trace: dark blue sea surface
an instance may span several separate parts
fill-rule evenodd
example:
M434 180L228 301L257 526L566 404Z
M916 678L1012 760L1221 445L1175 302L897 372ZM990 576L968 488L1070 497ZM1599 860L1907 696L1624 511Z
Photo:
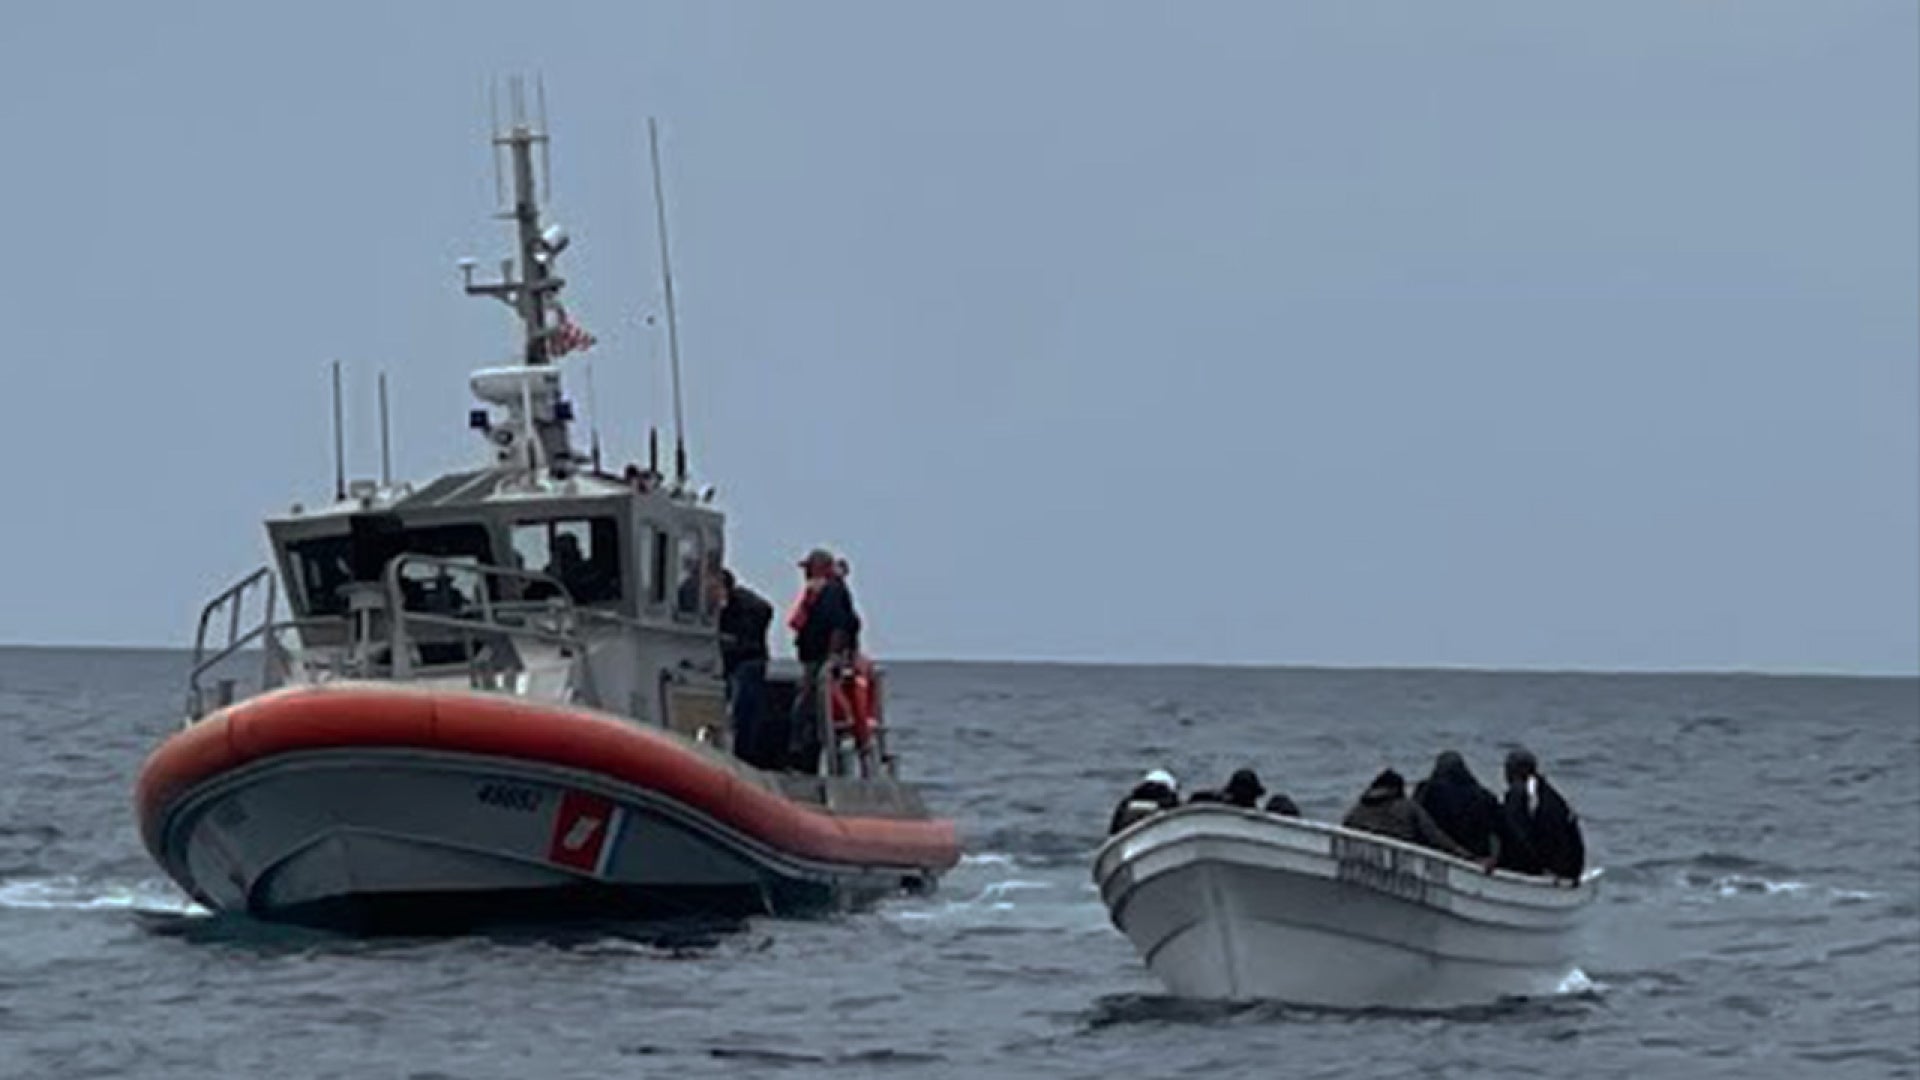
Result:
M1239 1076L1920 1077L1920 681L1809 678L897 664L889 697L906 765L935 807L958 818L969 855L937 894L823 922L753 921L739 927L585 927L448 939L359 940L275 929L199 912L166 881L139 846L129 791L145 752L178 724L184 660L178 653L0 649L0 1077L730 1077ZM1168 766L1191 786L1250 763L1313 816L1334 817L1383 764L1423 775L1436 750L1458 747L1488 782L1512 741L1526 742L1582 814L1602 889L1584 943L1587 986L1561 997L1437 1015L1308 1012L1274 1005L1208 1006L1168 999L1107 919L1087 872L1114 798L1147 766Z

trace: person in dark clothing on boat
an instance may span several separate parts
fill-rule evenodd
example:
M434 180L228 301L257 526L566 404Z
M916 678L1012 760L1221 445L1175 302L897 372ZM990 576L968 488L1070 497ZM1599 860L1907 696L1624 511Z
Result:
M1177 780L1168 771L1156 769L1147 773L1142 779L1116 806L1111 816L1109 834L1116 834L1132 824L1161 811L1176 808L1179 804Z
M1438 755L1430 775L1415 786L1413 799L1440 829L1469 852L1477 862L1496 858L1508 844L1506 838L1508 829L1499 800L1478 782L1459 753L1449 750Z
M1268 813L1286 817L1301 817L1301 811L1295 802L1284 793L1275 793L1266 802L1264 810Z
M1539 772L1537 760L1531 752L1521 747L1510 752L1504 765L1508 788L1504 802L1503 815L1514 841L1511 853L1503 852L1500 867L1524 874L1545 874L1577 883L1584 869L1584 842L1578 818L1564 798Z
M816 772L822 745L821 719L818 714L824 681L835 676L838 669L851 662L861 624L847 584L836 571L836 558L826 549L814 549L798 564L806 580L806 589L790 623L795 635L795 650L804 672L794 698L788 742L788 768L803 773Z
M1223 792L1225 802L1232 805L1250 809L1257 808L1261 797L1265 794L1265 788L1252 768L1242 768L1235 771L1230 778Z
M718 608L718 632L736 755L749 764L763 768L778 766L771 746L765 680L768 657L767 634L774 612L770 602L739 582L730 570L722 568L715 575L712 586Z
M1438 827L1423 809L1407 796L1403 777L1390 767L1379 773L1341 823L1345 828L1372 833L1428 847L1462 859L1471 859L1470 853Z
M1240 768L1233 773L1224 787L1216 790L1203 790L1195 792L1189 799L1189 803L1219 803L1251 809L1259 809L1261 797L1267 793L1255 770L1248 768Z

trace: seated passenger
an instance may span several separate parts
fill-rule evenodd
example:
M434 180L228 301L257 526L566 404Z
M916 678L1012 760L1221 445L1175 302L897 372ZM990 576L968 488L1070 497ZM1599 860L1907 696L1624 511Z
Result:
M1407 797L1403 778L1390 767L1379 774L1342 821L1343 827L1384 836L1424 846L1464 859L1470 858L1470 854L1437 826L1420 806Z
M544 572L547 576L556 580L570 594L575 593L587 568L587 563L581 551L578 538L569 533L561 532L553 538L550 556ZM536 589L530 588L527 592L529 598L544 598L535 596Z
M1252 809L1258 807L1260 798L1265 794L1265 788L1254 771L1249 768L1240 768L1233 773L1224 791L1225 801L1231 805Z
M1500 804L1493 794L1478 783L1459 753L1449 750L1438 755L1429 777L1416 785L1413 798L1441 830L1460 844L1478 861L1499 856L1507 830Z
M1285 793L1275 793L1267 801L1263 809L1268 813L1288 817L1302 817L1299 807Z
M1145 774L1142 780L1116 805L1110 820L1109 835L1117 833L1134 823L1161 811L1174 808L1179 804L1177 781L1168 771L1156 769Z
M1190 803L1220 803L1252 809L1259 808L1259 801L1265 790L1256 773L1251 768L1242 768L1235 771L1224 788L1217 790L1204 790L1196 792L1190 798Z
M1504 807L1504 817L1513 840L1511 853L1503 850L1500 867L1524 874L1546 874L1577 883L1584 869L1584 841L1577 817L1569 805L1538 770L1537 759L1523 747L1509 753L1504 767L1508 786Z

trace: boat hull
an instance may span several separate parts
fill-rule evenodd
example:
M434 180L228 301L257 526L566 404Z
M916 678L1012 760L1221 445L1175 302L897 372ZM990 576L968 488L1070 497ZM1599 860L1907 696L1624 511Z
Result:
M958 855L951 824L910 815L917 802L898 790L843 791L851 813L793 799L776 781L683 739L595 714L489 696L376 687L281 691L210 717L161 745L143 771L138 802L143 835L155 859L192 895L210 908L275 920L366 930L462 929L482 921L589 914L640 917L803 913L859 906L900 891L929 888Z
M1266 999L1331 1008L1448 1008L1560 992L1576 972L1580 916L1593 897L1593 885L1566 886L1505 873L1489 875L1468 863L1396 841L1318 823L1223 807L1193 807L1159 815L1111 839L1096 858L1095 877L1116 926L1133 942L1154 974L1177 996L1224 1000Z

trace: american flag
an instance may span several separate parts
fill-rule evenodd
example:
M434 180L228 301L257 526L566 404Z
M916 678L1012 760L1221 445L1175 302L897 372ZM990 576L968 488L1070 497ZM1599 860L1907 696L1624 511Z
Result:
M564 309L558 309L558 324L549 330L549 340L548 349L550 356L559 357L575 351L583 351L592 347L597 341L596 337L571 320Z

